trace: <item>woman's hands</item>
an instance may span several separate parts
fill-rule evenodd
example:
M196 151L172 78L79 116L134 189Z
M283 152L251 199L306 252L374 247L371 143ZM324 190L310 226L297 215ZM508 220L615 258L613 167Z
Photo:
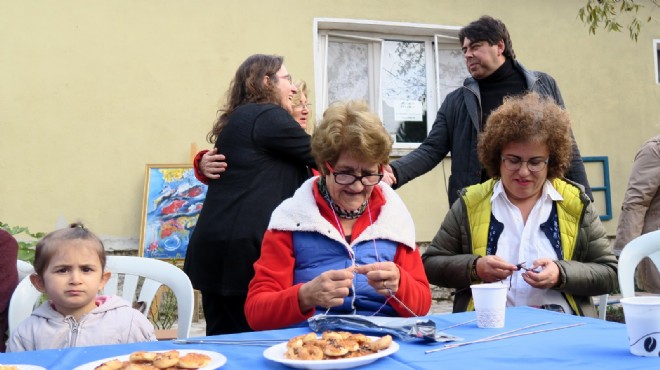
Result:
M552 259L546 258L541 258L534 261L533 266L525 269L526 270L522 275L524 281L534 288L543 289L547 289L555 287L559 282L560 273L557 265ZM483 282L493 282L503 280L507 278L516 271L518 271L518 267L505 261L505 260L497 256L492 255L480 258L477 262L477 273Z
M489 283L506 279L516 271L518 270L517 266L510 263L498 256L494 255L490 255L479 258L476 265L477 275L484 282Z
M369 285L373 287L378 292L386 296L390 296L390 290L393 295L398 291L400 279L400 272L396 264L392 262L377 262L368 265L356 266L354 270L358 273L366 275Z
M547 289L552 288L558 285L560 274L558 265L553 260L546 258L541 258L534 261L533 266L524 273L522 274L524 281L533 287L540 289ZM538 271L540 272L535 272L534 270ZM542 268L539 270L538 267Z
M298 299L301 312L306 312L318 306L328 308L338 306L342 304L344 298L348 295L353 284L354 268L350 267L342 270L331 270L324 272L312 280L302 285L299 291Z
M398 291L400 279L400 273L398 267L392 262L378 262L372 264L350 267L346 269L338 270L331 270L324 272L312 280L302 285L298 294L298 299L301 312L306 312L316 307L326 307L328 308L342 305L344 298L348 296L353 285L354 273L358 273L366 275L369 285L373 287L378 293L388 296L394 294Z

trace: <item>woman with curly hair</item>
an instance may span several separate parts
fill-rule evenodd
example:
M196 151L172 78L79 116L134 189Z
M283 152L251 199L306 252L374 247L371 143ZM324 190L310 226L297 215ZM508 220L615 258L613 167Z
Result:
M617 260L613 254L603 226L595 209L581 185L562 178L571 160L570 120L566 111L546 98L531 93L523 96L509 98L490 117L477 146L480 161L493 179L463 189L459 198L453 205L423 257L426 272L430 283L456 289L454 312L473 310L470 284L500 282L510 285L507 297L507 306L535 306L578 315L596 317L597 313L590 297L611 292L617 285Z

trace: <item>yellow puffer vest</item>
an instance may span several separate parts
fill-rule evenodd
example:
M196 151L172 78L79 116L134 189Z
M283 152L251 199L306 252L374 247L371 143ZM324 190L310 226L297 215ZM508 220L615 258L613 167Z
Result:
M491 213L491 199L496 180L490 179L484 183L468 187L461 196L465 206L471 240L472 253L481 256L485 256L486 252ZM551 180L553 186L562 196L564 200L557 203L557 210L560 232L560 237L564 260L572 260L574 250L585 209L585 205L580 196L579 188L560 179ZM571 294L564 294L567 301L577 315L584 315ZM470 311L474 310L473 300L471 298L466 310Z

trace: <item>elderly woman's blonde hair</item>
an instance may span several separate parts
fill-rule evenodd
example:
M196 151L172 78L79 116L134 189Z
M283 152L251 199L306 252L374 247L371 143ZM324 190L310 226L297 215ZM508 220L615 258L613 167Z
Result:
M358 161L367 163L388 164L392 145L392 140L378 116L369 110L367 103L363 101L334 102L324 113L322 120L317 126L313 134L311 142L311 150L319 169L323 175L327 175L329 171L324 164L328 162L331 166L335 164L342 153L346 153Z
M546 144L549 150L548 179L558 178L563 176L570 163L572 155L572 140L570 134L570 121L568 113L553 101L534 92L533 92L525 95L505 98L504 103L497 109L490 114L484 131L479 140L477 148L480 161L491 177L496 178L501 178L501 157L504 147L510 143L535 142Z
M297 91L292 97L291 101L292 103L292 107L295 107L301 104L302 95L304 94L307 98L308 93L307 92L307 86L305 81L304 80L300 80L299 82L295 84Z

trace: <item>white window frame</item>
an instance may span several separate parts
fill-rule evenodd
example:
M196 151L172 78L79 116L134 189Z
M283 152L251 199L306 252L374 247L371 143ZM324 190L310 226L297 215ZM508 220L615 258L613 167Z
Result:
M457 40L461 26L452 26L398 22L392 22L356 19L330 18L315 18L313 24L314 62L315 113L317 122L321 119L322 113L327 107L327 83L326 54L329 37L339 37L356 40L360 39L371 42L371 45L376 45L378 40L383 41L382 35L390 35L394 38L403 36L411 40L426 40L427 65L433 62L433 57L437 61L440 44L449 49L461 50ZM433 68L427 68L427 133L429 132L440 104L439 97L439 67L436 62ZM420 143L395 143L392 153L393 156L403 156L418 147ZM374 47L370 52L374 57L370 69L377 72L379 76L369 76L380 84L380 60L382 49L378 50ZM382 118L382 107L379 88L369 92L374 105L372 109ZM429 38L434 41L435 47L431 49L431 42Z

